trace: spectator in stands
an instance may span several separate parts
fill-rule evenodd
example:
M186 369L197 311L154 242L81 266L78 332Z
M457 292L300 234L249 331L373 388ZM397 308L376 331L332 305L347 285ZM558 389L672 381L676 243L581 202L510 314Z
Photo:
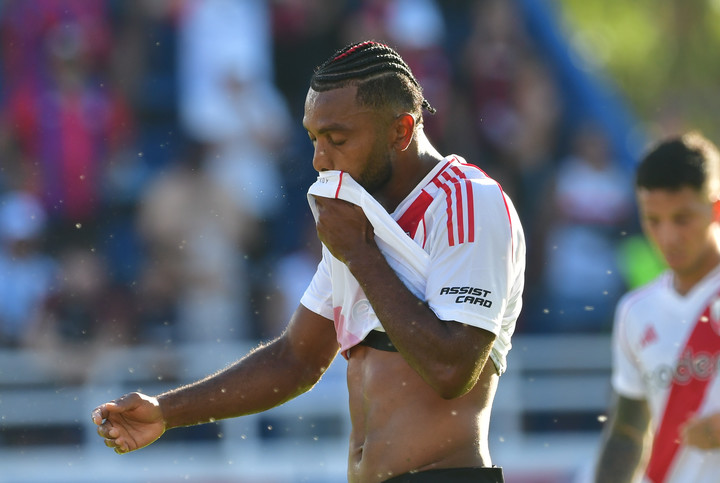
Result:
M138 0L131 2L108 2L113 26L114 39L110 65L107 70L110 78L116 80L117 87L128 101L135 117L137 138L132 144L146 165L153 170L161 169L176 158L178 150L182 148L181 135L178 122L178 24L184 2L176 0Z
M532 329L544 332L596 332L609 331L612 317L612 310L624 287L622 274L618 265L618 247L623 230L627 228L633 208L632 187L625 172L618 167L603 131L592 123L579 127L575 135L572 153L560 162L542 221L546 231L544 242L544 268L542 288L538 309L546 309L548 313L534 319L538 325Z
M263 292L267 294L263 312L263 325L259 335L264 339L270 339L278 336L282 333L285 321L289 320L295 310L297 302L302 296L312 278L321 259L321 245L318 239L314 221L311 214L306 213L302 218L300 235L298 240L294 240L295 244L288 252L278 256L273 262L270 268L267 285L263 288Z
M34 178L32 190L41 197L50 215L48 222L48 234L55 248L69 239L92 237L101 207L99 191L102 167L108 156L125 140L132 123L132 116L123 99L96 73L92 55L95 31L79 22L59 22L49 31L44 39L42 55L43 67L48 73L47 80L39 85L25 84L9 91L4 113L5 127L17 141L24 160L32 165ZM85 230L74 229L79 222Z
M612 383L616 396L605 431L595 476L596 483L619 483L635 481L644 473L642 480L655 483L708 483L717 481L720 470L720 383L718 360L720 356L720 315L718 311L720 284L720 234L718 220L720 201L720 153L712 143L696 132L679 137L666 138L651 149L638 166L635 184L640 216L645 233L662 254L668 268L652 282L625 295L618 304L613 334L613 366Z
M267 1L259 0L233 1L223 0L187 0L179 24L179 103L182 126L190 140L204 145L204 158L201 168L234 199L238 210L253 218L250 222L256 232L256 240L273 240L272 228L280 215L284 193L281 165L285 146L290 136L290 114L286 100L275 86L272 65L272 37L270 29L270 8ZM253 295L248 298L253 306L251 311L257 310L257 300L261 298L262 270L265 258L276 253L274 243L263 242L253 246L243 244L243 263L247 265L244 282Z
M39 94L52 82L52 73L48 71L47 56L48 40L59 26L73 32L81 30L87 42L83 45L86 65L90 70L99 71L107 60L112 47L112 38L107 5L107 1L89 2L82 0L60 0L31 3L21 0L7 0L0 5L0 64L3 76L3 89L8 93L12 94L18 90L27 88Z
M247 297L237 295L247 293L248 274L244 256L249 246L259 242L261 234L254 214L237 204L231 194L203 168L206 158L202 145L195 145L186 149L186 155L149 184L141 200L137 226L147 257L140 277L143 294L143 316L150 316L143 330L148 336L157 335L163 340L194 341L254 337L256 330L249 321ZM177 317L173 321L166 317Z
M324 175L314 188L330 187L330 194L313 197L318 235L324 245L322 262L283 334L214 376L156 397L134 393L96 408L92 416L106 445L122 453L145 447L170 428L258 412L280 404L312 388L340 350L348 361L347 372L352 429L349 452L348 481L461 481L503 482L502 469L493 467L488 444L489 416L499 378L505 369L510 340L520 310L524 267L524 235L513 205L499 187L478 168L453 155L443 157L433 147L423 131L422 109L433 110L405 61L391 48L371 40L348 46L329 58L313 75L307 97L304 124L314 148L313 167ZM399 226L410 236L399 233L394 246L409 258L401 267L424 266L428 273L417 273L415 282L426 287L409 289L384 256L372 229ZM364 197L359 206L332 197L349 190Z
M285 0L281 2L269 2L272 25L275 83L287 99L293 119L302 115L305 97L307 91L306 80L312 73L312 68L324 60L326 45L337 45L347 13L349 2L329 2L322 0Z
M517 137L519 126L519 117L514 97L515 93L514 86L518 66L528 50L527 34L522 27L521 19L513 2L498 0L479 1L468 13L473 21L470 35L463 47L463 54L460 73L466 85L466 101L472 106L469 121L473 140L477 140L479 153L488 160L490 171L500 174L499 181L508 188L512 179L511 164L505 161Z
M28 192L14 191L4 194L0 199L0 346L18 347L27 345L32 338L32 334L39 319L41 309L47 302L57 287L58 276L56 263L51 257L42 252L42 242L47 216L39 200Z
M56 381L66 383L84 383L93 372L95 359L109 347L121 347L136 343L135 308L131 293L125 288L114 285L104 259L97 251L87 249L83 246L68 246L59 256L58 281L52 296L43 306L28 346L35 350L49 372L55 375Z
M528 236L530 254L536 250L533 234L537 228L539 198L545 194L543 190L556 171L556 160L560 157L561 125L564 108L561 95L549 64L536 50L525 27L519 5L514 2L487 0L468 7L469 35L461 50L462 56L458 66L453 113L446 131L451 137L452 145L458 144L484 158L483 169L500 182L503 187L514 199ZM531 264L536 264L543 258L529 256L528 280L536 280L537 269ZM537 284L529 284L530 289Z
M180 104L182 125L190 139L206 146L203 168L234 196L238 205L261 221L272 218L278 211L282 197L278 154L288 138L290 122L289 112L285 100L273 83L272 64L272 41L267 2L256 0L237 2L222 0L187 0L179 28Z
M435 0L363 0L346 14L340 35L345 44L364 38L378 38L387 39L390 43L403 57L413 71L419 82L423 85L426 95L433 100L437 114L425 120L425 131L442 147L448 116L448 106L452 91L450 85L451 73L449 60L443 47L446 29L442 12Z

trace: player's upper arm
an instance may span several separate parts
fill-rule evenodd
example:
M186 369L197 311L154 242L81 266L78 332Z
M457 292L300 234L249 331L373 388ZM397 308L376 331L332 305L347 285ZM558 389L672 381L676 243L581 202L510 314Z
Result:
M294 313L282 337L286 346L290 351L294 359L319 377L331 363L339 349L335 329L331 320L312 311L300 304ZM319 371L318 375L315 371Z
M484 329L496 335L500 333L504 318L514 319L519 313L524 271L524 238L512 204L506 200L499 186L495 182L473 185L474 205L478 211L472 218L466 213L449 212L445 210L435 210L432 225L434 229L428 236L427 248L431 258L430 276L427 281L426 296L429 305L441 320L455 320Z

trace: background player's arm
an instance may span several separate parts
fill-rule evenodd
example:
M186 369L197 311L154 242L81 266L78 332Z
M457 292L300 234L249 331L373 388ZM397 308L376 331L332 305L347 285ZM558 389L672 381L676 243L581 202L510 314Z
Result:
M604 431L601 450L595 474L595 483L629 483L641 467L644 457L644 449L650 421L649 409L645 399L638 400L628 398L615 394L610 418Z

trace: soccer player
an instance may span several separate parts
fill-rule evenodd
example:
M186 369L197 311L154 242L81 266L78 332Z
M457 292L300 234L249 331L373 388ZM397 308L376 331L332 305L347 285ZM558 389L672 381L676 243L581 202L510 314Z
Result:
M343 48L314 71L307 96L303 124L314 147L313 166L320 173L344 172L374 197L383 214L405 231L408 242L424 251L428 268L424 294L415 295L392 268L377 243L375 229L360 206L339 199L316 197L317 233L323 244L323 257L315 275L282 335L254 350L228 368L195 383L155 396L133 393L97 407L92 416L106 445L123 454L143 447L158 439L167 429L255 413L280 404L312 388L339 352L346 358L351 424L347 477L349 482L503 482L502 468L493 467L488 445L490 411L521 305L526 246L516 211L500 186L479 169L455 155L440 156L423 132L422 108L434 112L406 63L391 47L370 40ZM337 305L338 263L348 271L362 290L350 293L352 307ZM379 321L363 340L354 340L350 331L355 317Z
M652 282L625 295L618 304L613 331L613 364L612 385L616 394L597 464L595 482L629 483L643 472L643 482L662 483L716 483L720 475L720 379L717 372L720 358L720 254L718 217L720 204L720 154L712 143L696 132L681 137L668 139L655 146L639 164L636 176L636 193L643 230L662 255L669 268Z

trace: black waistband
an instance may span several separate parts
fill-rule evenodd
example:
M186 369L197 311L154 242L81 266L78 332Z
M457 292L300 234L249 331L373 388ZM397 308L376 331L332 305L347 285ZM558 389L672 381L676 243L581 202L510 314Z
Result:
M371 330L370 332L359 344L371 347L379 350L393 352L397 352L397 348L393 344L385 332L375 330Z
M388 479L383 483L435 483L440 481L444 482L463 483L504 483L504 478L502 469L498 467L472 467L468 468L454 468L427 470L404 474Z

